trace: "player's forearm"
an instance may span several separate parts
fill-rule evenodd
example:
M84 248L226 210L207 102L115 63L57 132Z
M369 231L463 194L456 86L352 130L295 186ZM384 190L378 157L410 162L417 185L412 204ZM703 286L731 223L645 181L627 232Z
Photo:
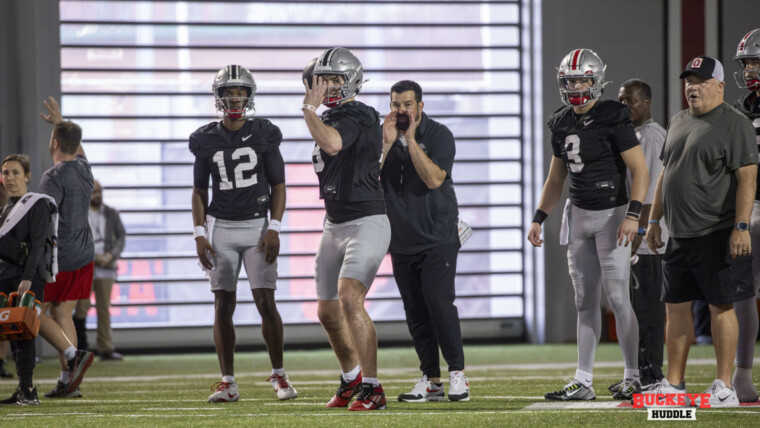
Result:
M304 109L303 111L305 120L309 131L316 144L326 153L331 156L336 155L342 148L342 140L338 131L331 127L324 124L314 112Z
M431 191L441 186L446 177L446 172L440 168L426 155L424 151L415 140L410 140L408 144L409 153L416 171L422 180Z
M631 199L636 201L643 202L646 196L646 193L649 186L649 177L648 172L645 167L643 170L639 170L631 171L633 176L631 187Z
M208 189L201 189L194 187L192 192L192 196L191 201L193 222L194 226L205 226L205 215L208 199Z
M735 174L737 178L738 184L736 194L736 205L735 222L744 222L749 223L756 191L756 181L757 165L747 165L736 170Z
M270 213L271 219L274 219L280 221L282 220L284 214L286 202L286 187L285 183L280 183L273 187L270 209Z
M548 179L545 183L537 209L549 214L555 209L560 200L564 183L558 183L553 180Z

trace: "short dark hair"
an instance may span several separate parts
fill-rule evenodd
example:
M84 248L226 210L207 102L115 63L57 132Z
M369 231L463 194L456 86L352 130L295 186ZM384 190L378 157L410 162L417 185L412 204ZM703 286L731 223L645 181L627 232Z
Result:
M644 97L644 99L648 99L651 100L652 94L650 85L646 82L640 79L629 79L622 84L622 87L625 88L633 87L640 91Z
M59 142L59 148L62 153L67 154L75 154L81 142L82 136L82 131L80 126L71 121L64 121L56 124L54 127L53 134L53 138Z
M422 102L422 90L420 85L416 82L409 80L403 80L394 84L391 88L391 94L394 93L400 94L404 92L412 90L415 94L415 99L417 103Z
M1 166L8 162L13 161L19 162L22 167L25 176L31 176L31 168L30 159L28 155L24 154L11 154L6 157L2 162Z

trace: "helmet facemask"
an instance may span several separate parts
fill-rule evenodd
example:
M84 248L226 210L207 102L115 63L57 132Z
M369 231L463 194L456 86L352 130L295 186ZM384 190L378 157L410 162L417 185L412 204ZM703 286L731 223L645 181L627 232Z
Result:
M251 93L251 89L246 87L241 87L247 92L247 96L241 97L224 96L225 89L232 87L230 86L226 87L220 87L217 91L217 110L222 111L224 115L233 120L237 120L246 115L248 111L254 110L254 101Z
M563 102L567 105L574 107L581 107L587 105L593 100L597 98L592 95L592 89L595 84L595 78L587 78L591 81L588 88L583 90L576 90L570 88L577 86L570 83L571 80L579 80L583 78L571 77L558 77L560 87L560 91L563 98Z
M736 59L740 66L741 71L734 73L734 78L739 88L745 88L753 92L760 89L760 60L751 65L747 65L747 58Z

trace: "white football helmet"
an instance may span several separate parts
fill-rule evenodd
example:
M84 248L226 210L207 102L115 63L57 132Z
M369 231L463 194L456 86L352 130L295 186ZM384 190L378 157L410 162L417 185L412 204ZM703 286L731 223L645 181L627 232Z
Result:
M361 62L350 50L340 47L325 50L320 56L319 55L313 70L313 75L341 75L344 79L344 83L340 88L340 97L329 97L324 100L323 104L331 108L339 105L346 100L355 97L360 91L363 84L363 68ZM328 95L331 89L335 87L328 87Z
M245 68L239 65L228 65L218 71L211 86L215 97L215 104L217 111L222 111L224 114L232 119L238 119L250 111L254 109L254 95L256 91L256 84L250 72ZM248 93L248 97L222 97L225 88L231 87L242 87L246 89Z
M734 77L737 84L740 88L746 88L751 91L755 91L760 89L760 67L749 69L745 68L746 66L745 60L750 59L756 59L760 60L760 29L755 29L746 34L738 44L736 54L733 59L739 63L741 71L734 73Z
M588 49L575 49L563 58L558 68L557 78L559 86L559 90L563 103L569 106L576 107L584 106L592 101L600 98L603 92L604 86L611 82L605 82L604 78L606 66L598 55L594 52ZM590 88L586 90L580 91L570 89L569 79L581 79L584 78L590 78L592 83Z

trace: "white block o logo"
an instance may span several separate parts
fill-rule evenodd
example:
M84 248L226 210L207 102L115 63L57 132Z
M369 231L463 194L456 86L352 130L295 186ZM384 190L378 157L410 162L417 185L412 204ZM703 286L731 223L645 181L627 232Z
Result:
M697 58L695 59L694 59L691 65L691 68L700 68L702 63L702 58Z

